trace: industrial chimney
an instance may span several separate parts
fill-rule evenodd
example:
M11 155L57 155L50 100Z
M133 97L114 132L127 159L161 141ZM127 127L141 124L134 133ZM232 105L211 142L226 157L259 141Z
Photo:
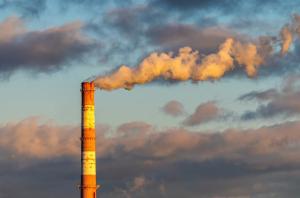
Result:
M96 149L95 136L96 138L95 129L95 123L94 100L94 94L95 90L93 82L82 82L81 87L82 87L81 91L82 95L82 113L81 130L81 187L80 185L81 193L81 198L96 198L96 191L99 186L96 183Z

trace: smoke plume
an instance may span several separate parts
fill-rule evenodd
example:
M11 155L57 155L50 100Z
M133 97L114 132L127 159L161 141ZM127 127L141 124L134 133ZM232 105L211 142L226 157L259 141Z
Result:
M293 38L292 32L290 30L288 26L286 26L282 28L281 33L282 44L281 49L281 55L282 55L286 54L292 42Z
M219 47L218 52L207 55L200 54L198 50L194 50L190 47L184 47L179 49L178 53L174 55L172 52L166 53L160 53L154 52L140 62L137 67L130 67L122 64L118 69L106 75L97 76L94 80L95 86L101 89L108 90L112 90L120 88L130 89L137 84L145 84L158 79L162 79L172 81L185 81L190 80L194 82L198 81L217 80L224 76L227 73L237 68L243 68L248 77L253 77L257 75L259 67L265 63L267 58L272 55L274 46L279 42L280 46L280 54L283 55L287 53L293 41L294 35L299 36L300 34L300 16L294 15L293 19L291 24L286 24L281 30L280 35L276 42L271 43L267 48L260 40L251 42L242 42L228 37Z

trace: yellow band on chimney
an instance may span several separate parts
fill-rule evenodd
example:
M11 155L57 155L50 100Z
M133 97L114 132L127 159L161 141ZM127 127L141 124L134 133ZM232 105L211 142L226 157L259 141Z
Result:
M96 158L95 151L86 151L82 152L82 175L96 175Z
M95 120L94 105L85 105L83 108L83 128L85 128L94 129L95 127Z

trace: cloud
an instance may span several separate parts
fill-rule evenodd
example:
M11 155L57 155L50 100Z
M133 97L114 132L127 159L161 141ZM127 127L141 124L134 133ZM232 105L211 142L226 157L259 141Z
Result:
M143 176L137 176L133 178L132 181L126 183L128 184L122 188L118 187L116 188L115 186L114 192L111 194L114 194L114 196L124 197L129 198L133 197L137 197L137 194L143 194L143 197L146 196L144 193L145 188L150 184L150 181L148 179Z
M162 110L162 111L168 115L175 117L182 115L185 112L184 107L181 102L174 100L172 100L168 102L161 108Z
M240 117L244 120L248 120L260 118L272 118L276 116L280 116L287 117L297 115L300 113L300 104L298 101L300 100L299 81L299 77L291 76L285 81L283 86L280 90L272 89L267 90L259 92L260 91L253 91L249 93L243 95L238 99L243 100L253 100L255 99L262 102L255 111L247 111Z
M22 15L26 17L31 16L38 16L43 12L45 11L47 7L46 5L47 1L45 0L31 0L30 2L26 0L2 0L0 4L0 8L4 9L5 8L12 8L18 10Z
M245 94L239 97L238 99L242 101L247 101L255 99L260 100L268 100L277 96L278 94L277 90L275 89L268 89L270 90L262 91L253 91Z
M217 49L219 44L221 44L226 38L230 37L242 39L244 36L232 31L226 27L218 26L213 18L205 17L198 20L198 23L186 24L179 21L178 23L172 22L171 23L173 14L167 14L164 10L146 3L144 4L128 7L123 7L110 10L105 13L103 20L105 25L107 25L111 32L117 33L121 37L127 38L119 41L126 44L126 48L123 53L126 53L129 47L134 46L138 46L143 49L155 47L158 47L164 50L176 50L181 47L189 46L196 50L200 50L201 53L210 53Z
M195 13L188 9L184 9L179 13L175 10L170 9L170 6L153 6L162 3L155 1L145 2L141 4L131 4L127 6L116 7L104 12L103 18L98 19L97 23L93 23L93 28L102 33L97 36L107 37L106 46L102 48L105 55L100 57L101 61L126 60L121 65L134 65L138 63L134 60L140 59L150 53L156 48L158 52L171 50L175 55L178 48L188 46L195 50L198 50L201 55L212 53L217 49L219 44L223 42L227 38L233 38L242 44L239 50L245 50L241 53L234 54L244 59L235 63L240 65L246 63L242 61L249 59L253 54L261 57L255 57L256 69L262 64L257 76L272 75L280 75L282 70L289 73L293 70L298 70L298 55L294 53L294 49L290 49L290 55L284 57L278 56L280 51L285 54L291 43L291 39L287 37L287 33L280 35L278 31L278 26L263 18L258 17L254 19L252 10L269 6L273 8L276 3L269 1L262 3L255 0L250 2L214 2L202 1L198 2L192 1L183 1L179 4L190 4L190 7L194 7L198 3L202 6L209 5L209 7L218 10L223 9L223 3L228 7L232 6L235 8L229 12L235 15L239 15L239 20L229 21L223 24L212 16L208 17L205 12L210 12L205 8L204 13L200 12ZM264 36L253 38L252 32L263 31L268 33ZM251 11L251 17L247 16L240 8ZM232 72L241 74L241 68ZM291 7L291 5L285 3L283 6ZM252 45L244 47L245 42ZM110 63L120 65L119 61L118 62ZM285 60L277 60L282 57ZM259 29L257 26L259 20ZM277 1L281 5L281 1ZM254 26L255 30L251 30ZM276 46L280 45L280 49ZM175 0L174 4L178 3ZM298 36L294 35L295 39ZM237 14L236 11L241 12ZM177 19L175 23L174 18ZM268 65L268 67L262 66Z
M143 122L135 121L136 122L131 122L125 123L119 126L117 129L118 134L123 135L131 135L136 134L136 135L144 133L151 131L153 126L147 123Z
M97 145L98 157L104 158L116 155L123 154L123 157L134 157L136 153L149 159L161 158L168 159L189 159L204 161L217 158L228 159L238 159L251 164L251 157L255 158L261 155L266 156L274 154L278 155L275 159L280 157L281 153L292 151L298 147L298 142L300 137L296 130L300 125L299 121L295 121L257 129L250 129L246 130L236 129L228 129L220 133L213 133L207 134L200 131L189 131L183 128L172 128L160 130L153 126L144 124L136 124L139 122L126 123L117 128L118 131L128 131L125 136L121 133L117 133L112 136L108 136L109 128L104 125L97 126ZM74 126L61 126L48 122L41 122L38 118L32 117L16 123L8 123L0 127L0 147L15 155L42 158L53 158L63 156L76 156L79 152L80 143L79 139L80 133L80 127ZM253 163L264 163L264 160L257 161L253 160ZM289 159L289 153L285 156ZM292 161L297 159L290 158ZM134 133L128 132L133 130ZM269 161L266 157L265 161Z
M240 5L240 2L235 0L234 1L230 1L226 0L221 2L216 0L211 1L207 0L199 0L201 1L193 0L189 0L185 1L179 0L165 0L160 3L162 3L170 7L176 8L180 10L189 9L203 9L216 8L220 7L220 9L232 9Z
M179 24L164 24L166 25L153 26L147 30L147 35L150 40L150 42L168 49L176 49L181 47L188 46L196 50L198 50L202 53L210 53L215 51L221 43L225 41L228 37L237 38L243 38L239 35L237 33L233 32L225 27L218 26L198 27L197 25Z
M123 197L127 195L133 197L181 197L185 195L191 197L202 194L206 197L238 197L249 195L265 197L270 195L284 197L299 194L299 188L300 162L299 157L300 136L298 132L300 125L299 120L256 129L228 129L222 132L206 133L199 131L190 131L183 128L176 128L159 130L153 126L151 132L144 133L150 129L143 127L138 132L125 135L117 133L113 135L102 125L97 127L97 164L98 181L102 186L102 190L97 193L106 197ZM80 155L79 126L63 126L47 122L41 122L36 118L29 118L19 122L0 125L0 172L2 179L0 183L1 197L17 197L21 194L23 198L39 196L47 197L65 197L74 196L79 193L75 188L80 179ZM21 186L16 192L15 186ZM49 189L50 184L56 189Z
M80 126L71 126L67 125L63 126L56 125L56 124L50 121L43 121L38 117L30 117L18 122L11 122L4 125L0 125L0 148L7 150L9 154L14 155L20 157L24 157L41 159L56 158L56 157L69 156L73 157L79 154L80 150L78 149L80 146ZM97 131L101 138L101 134L109 130L109 127L105 125L97 125Z
M184 125L189 126L193 126L197 125L211 121L215 119L220 115L221 111L215 104L215 103L210 101L199 105L196 109L194 113L187 117L183 122Z
M128 37L134 38L131 37L139 36L144 30L144 26L143 26L141 17L145 14L143 13L148 10L148 8L144 6L137 6L135 7L118 8L110 10L106 13L103 20L104 20L105 24L107 24L111 27L115 28L121 33Z
M134 192L140 190L144 188L147 182L145 177L143 176L138 176L140 177L135 177L133 181L132 187L131 187L130 191Z
M229 13L236 12L241 10L257 8L255 9L261 9L265 7L277 5L282 4L283 2L279 0L271 1L267 0L267 1L262 2L258 0L254 0L247 2L243 2L236 0L226 0L222 1L214 0L185 0L187 1L181 0L165 0L161 1L156 1L154 2L159 3L165 5L170 8L174 8L181 11L192 10L209 10L220 11L224 13Z
M18 70L25 70L35 72L43 72L45 73L58 70L64 67L69 62L80 59L84 53L91 51L95 46L90 38L84 35L81 30L84 24L78 21L47 29L31 31L27 30L22 20L17 17L9 17L0 22L0 31L4 33L0 35L0 57L1 61L0 66L0 76L6 77Z
M80 143L78 139L78 133L74 135L72 132L75 131L79 131L79 127L66 127L68 126L57 127L56 125L48 123L40 124L38 118L32 117L19 122L20 123L9 123L0 128L0 134L1 138L0 142L0 146L4 148L9 148L10 152L15 154L32 157L42 158L55 157L63 155L74 155L78 154L78 147Z

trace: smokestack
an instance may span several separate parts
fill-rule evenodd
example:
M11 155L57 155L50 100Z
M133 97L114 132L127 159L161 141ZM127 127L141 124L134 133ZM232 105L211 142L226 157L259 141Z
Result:
M94 92L95 90L93 82L82 82L81 87L82 87L81 91L82 95L82 113L81 136L81 198L96 198L96 191L99 186L96 183L96 152L95 136L96 138L95 131L95 123L94 100Z

